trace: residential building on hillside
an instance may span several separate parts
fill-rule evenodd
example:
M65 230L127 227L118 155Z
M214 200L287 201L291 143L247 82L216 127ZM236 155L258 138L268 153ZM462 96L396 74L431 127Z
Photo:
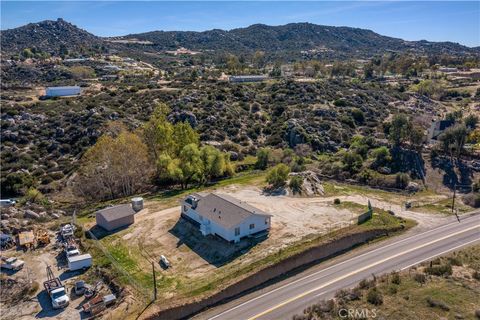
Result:
M244 75L240 76L230 76L229 79L230 82L238 83L245 82L260 82L268 79L268 77L264 75Z
M188 196L182 200L181 216L196 225L204 236L211 234L216 235L230 242L238 242L243 238L250 236L260 236L268 233L271 225L271 216L261 210L235 198L225 194L211 193L204 195L196 193Z
M47 87L46 90L46 96L49 97L55 97L68 96L79 95L81 92L81 88L78 86L62 86L60 87Z
M437 140L437 139L444 131L446 129L454 124L454 120L440 120L432 122L431 126L428 131L428 139L431 140Z

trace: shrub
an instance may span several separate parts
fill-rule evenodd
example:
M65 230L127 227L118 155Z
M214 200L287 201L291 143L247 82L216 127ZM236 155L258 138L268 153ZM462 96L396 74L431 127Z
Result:
M336 205L340 205L341 201L339 198L335 198L334 200L334 204Z
M274 187L276 188L284 186L288 178L288 173L289 175L290 170L288 166L284 164L279 164L269 170L268 175L267 173L266 181Z
M464 197L463 196L463 201L465 204L470 206L474 208L479 208L480 206L480 193L476 192L475 193L469 194Z
M303 182L303 178L300 176L293 176L290 180L289 185L290 189L295 193L300 193Z
M369 290L367 294L367 301L372 304L375 305L379 305L383 304L383 297L381 293L379 292L377 288L373 288Z
M421 284L424 284L426 282L426 278L425 274L421 273L415 273L413 278L414 278L415 281Z
M472 273L472 277L475 279L480 281L480 273L479 271L475 271Z
M441 276L451 275L452 273L452 269L451 264L447 263L449 264L437 265L433 265L429 267L425 268L425 272L428 274L432 275Z
M427 297L427 302L430 307L438 307L443 310L445 311L449 311L450 309L450 308L445 302L438 300L434 300L433 298L429 297Z
M392 275L392 280L390 281L394 284L399 285L401 282L400 276L398 272L394 272L390 275Z
M404 173L398 173L396 176L396 184L397 188L404 189L405 189L410 181L410 178L408 174Z

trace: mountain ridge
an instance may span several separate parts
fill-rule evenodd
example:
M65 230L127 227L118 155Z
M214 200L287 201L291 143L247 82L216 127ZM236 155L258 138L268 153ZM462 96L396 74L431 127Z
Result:
M47 20L1 31L1 37L2 53L15 54L26 48L34 47L53 53L57 53L62 45L71 50L98 51L100 47L106 47L125 48L126 44L115 43L111 41L119 40L136 39L150 43L148 44L129 43L128 48L137 48L159 50L174 49L180 47L186 47L193 50L212 50L238 52L251 52L259 50L271 53L282 51L323 50L353 55L361 54L366 55L378 54L389 50L394 51L413 51L426 53L480 54L480 47L471 48L454 42L431 42L426 40L412 41L381 35L371 30L344 26L339 27L320 25L304 22L274 26L258 23L242 28L236 28L229 30L215 29L203 31L154 31L111 37L99 37L60 18L56 20Z

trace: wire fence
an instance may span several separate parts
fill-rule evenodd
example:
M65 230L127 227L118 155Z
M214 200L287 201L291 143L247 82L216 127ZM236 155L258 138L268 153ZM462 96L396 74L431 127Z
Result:
M132 287L145 298L146 302L150 302L154 299L153 292L146 288L130 275L130 273L125 270L116 259L112 256L107 248L103 245L90 229L86 231L90 238L95 241L92 241L93 245L97 247L109 260L113 266L131 286Z

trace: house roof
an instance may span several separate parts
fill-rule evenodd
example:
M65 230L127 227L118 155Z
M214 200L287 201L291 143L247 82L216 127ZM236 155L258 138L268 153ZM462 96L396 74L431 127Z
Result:
M231 228L239 224L249 217L254 215L267 217L271 216L263 211L245 202L225 194L212 193L205 195L197 194L193 195L199 200L195 209L195 211L205 218L206 218L226 228Z
M78 86L59 86L57 87L47 87L47 89L61 89L59 90L64 89L80 89L80 87Z
M126 204L122 205L119 205L105 208L97 211L96 213L102 215L104 219L108 222L114 221L125 217L130 216L135 214L135 212L130 204Z

